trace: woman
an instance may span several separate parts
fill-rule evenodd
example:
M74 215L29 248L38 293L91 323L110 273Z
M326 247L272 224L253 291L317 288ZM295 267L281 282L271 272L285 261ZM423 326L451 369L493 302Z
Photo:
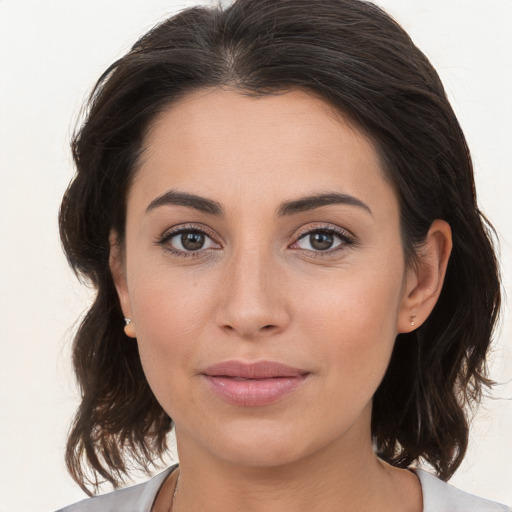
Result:
M87 118L72 146L78 171L63 200L60 221L63 245L74 271L94 282L98 295L75 338L74 361L83 396L68 442L67 461L72 475L84 489L97 487L103 478L117 487L133 462L146 469L166 452L166 435L175 427L180 463L144 484L79 503L64 510L184 511L201 510L373 510L378 511L509 510L503 506L465 494L445 484L464 458L468 436L466 409L486 387L485 358L500 304L496 260L485 222L476 205L471 163L465 140L434 69L401 28L376 6L362 1L240 0L225 9L189 9L157 26L105 72L94 91ZM425 460L440 479L414 467Z

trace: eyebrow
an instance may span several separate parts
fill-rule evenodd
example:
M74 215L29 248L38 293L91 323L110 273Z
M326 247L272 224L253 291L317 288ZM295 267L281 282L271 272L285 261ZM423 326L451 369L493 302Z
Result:
M159 207L169 205L175 205L189 207L205 213L217 216L224 216L224 210L221 204L215 201L192 194L178 191L172 189L159 196L150 203L146 210L146 214Z
M365 203L356 197L347 194L339 193L324 193L322 194L316 194L283 203L279 208L277 212L278 216L287 216L325 206L336 204L343 204L357 207L366 211L372 216L371 208Z
M332 193L325 193L315 194L282 203L277 210L277 217L289 216L321 207L336 204L343 204L358 207L372 214L370 207L358 198L347 194L330 192ZM172 189L157 197L151 202L146 209L146 214L160 206L175 205L189 207L204 213L217 216L224 216L225 211L223 207L219 202L189 193L179 191Z

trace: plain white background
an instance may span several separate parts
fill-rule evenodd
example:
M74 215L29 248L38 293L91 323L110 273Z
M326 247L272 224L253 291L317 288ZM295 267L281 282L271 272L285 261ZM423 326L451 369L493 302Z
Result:
M60 199L73 172L68 146L73 125L85 96L102 71L158 20L197 1L147 0L0 0L0 10L0 448L0 512L30 512L52 510L84 497L66 473L63 460L66 432L78 399L71 371L69 346L77 317L86 309L91 291L77 283L66 264L58 241L57 216ZM511 205L512 175L512 0L382 0L377 1L400 21L438 69L469 142L475 161L478 193L482 209L494 223L500 235L502 270L506 290L510 296L512 265L512 209ZM475 420L468 457L451 482L468 491L512 505L512 357L510 299L505 304L502 326L491 357L491 376L501 383L485 401Z

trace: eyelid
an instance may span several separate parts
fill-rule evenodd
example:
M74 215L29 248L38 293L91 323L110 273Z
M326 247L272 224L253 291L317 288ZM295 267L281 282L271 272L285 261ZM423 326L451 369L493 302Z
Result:
M349 246L354 246L357 242L356 238L350 231L335 225L322 223L314 226L310 225L300 229L298 233L295 236L295 241L290 245L294 245L300 240L313 233L324 231L325 232L333 233L341 239L341 244L332 249L328 249L323 251L320 250L314 251L306 249L294 249L313 253L317 256L332 254L345 249Z
M183 233L181 232L196 231L201 232L209 236L210 238L215 239L217 238L216 234L209 228L207 226L200 224L184 223L186 224L179 224L166 229L158 238L160 240L166 239L167 240L178 234Z
M344 228L334 225L326 223L321 223L313 225L314 226L309 225L300 229L295 236L296 240L298 240L302 238L308 234L319 231L324 231L333 232L337 234L341 237L354 243L356 242L356 238L351 232Z
M222 245L217 241L217 237L215 233L207 227L201 224L192 224L189 223L185 224L180 224L171 227L165 230L162 235L159 236L154 244L164 247L166 250L174 255L182 257L199 257L202 253L206 253L212 250L217 250L217 248L202 248L195 251L184 251L171 246L167 247L166 245L174 237L184 232L199 232L205 235L213 241L217 246L222 247Z
M315 225L309 225L300 229L294 237L294 242L288 246L294 250L299 250L313 254L317 257L326 256L344 250L357 243L356 237L349 231L338 226L326 223L320 223ZM341 239L341 243L333 248L325 250L297 249L293 249L293 245L310 234L322 231L332 233ZM195 224L188 223L176 225L165 230L157 239L155 245L164 246L174 237L184 232L200 232L207 236L222 249L222 244L217 241L217 235L209 228L201 224ZM212 250L218 250L218 248L202 248L195 251L185 251L171 247L165 249L175 255L186 257L191 256L199 257L203 253L207 253Z

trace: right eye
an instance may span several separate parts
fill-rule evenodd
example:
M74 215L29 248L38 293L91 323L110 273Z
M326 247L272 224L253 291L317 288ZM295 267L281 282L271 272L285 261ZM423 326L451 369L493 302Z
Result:
M219 248L219 245L213 241L211 237L204 231L196 228L180 228L166 232L157 243L163 246L172 253L178 256L186 257L191 256L198 256L200 252L210 249L214 249Z

